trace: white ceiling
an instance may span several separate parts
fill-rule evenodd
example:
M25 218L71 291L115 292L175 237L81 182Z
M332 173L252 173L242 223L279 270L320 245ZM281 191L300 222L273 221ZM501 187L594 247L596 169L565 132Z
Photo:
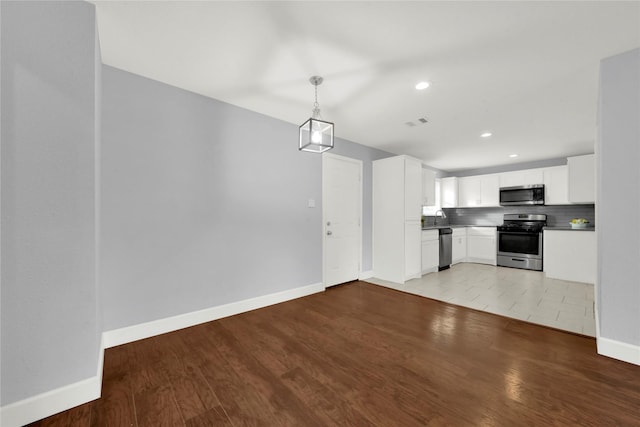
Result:
M320 74L325 80L318 90L323 119L335 122L336 136L398 154L409 154L434 167L450 171L540 160L594 152L599 60L640 46L640 2L591 2L379 1L362 2L122 1L92 1L96 5L103 63L299 125L311 115L315 93L308 77ZM413 86L421 80L431 81L431 88L417 92ZM492 138L479 138L484 131L494 132ZM419 124L421 116L428 119L428 124ZM410 121L419 125L412 127L405 125ZM296 136L288 143L297 144Z

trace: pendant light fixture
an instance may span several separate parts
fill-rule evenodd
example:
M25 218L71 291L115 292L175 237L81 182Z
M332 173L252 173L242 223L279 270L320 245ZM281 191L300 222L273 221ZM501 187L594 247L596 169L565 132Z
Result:
M312 76L309 80L311 84L315 86L315 99L314 108L312 112L312 117L299 127L299 150L316 153L320 153L334 148L334 125L333 123L322 120L317 97L317 87L323 82L323 78L319 76Z

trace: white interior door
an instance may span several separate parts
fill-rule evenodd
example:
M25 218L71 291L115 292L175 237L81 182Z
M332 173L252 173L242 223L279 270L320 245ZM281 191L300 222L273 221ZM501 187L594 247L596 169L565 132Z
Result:
M361 252L362 178L362 161L331 154L325 153L323 157L323 251L324 283L326 287L358 279L361 261Z

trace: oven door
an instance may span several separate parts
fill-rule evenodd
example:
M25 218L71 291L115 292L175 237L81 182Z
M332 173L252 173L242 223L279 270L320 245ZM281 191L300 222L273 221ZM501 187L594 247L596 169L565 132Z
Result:
M542 271L542 247L543 243L542 238L543 234L540 232L533 233L529 232L505 231L498 231L497 259L497 265L502 266L512 267L536 270Z

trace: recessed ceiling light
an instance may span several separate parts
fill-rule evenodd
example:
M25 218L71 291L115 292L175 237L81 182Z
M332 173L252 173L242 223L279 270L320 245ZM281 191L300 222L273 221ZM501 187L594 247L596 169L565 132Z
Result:
M514 158L518 157L518 154L510 154L509 156L510 158Z
M487 138L492 136L492 133L490 132L486 132L479 135L483 138Z
M429 87L431 83L424 81L421 82L417 83L415 87L418 90L423 90Z

